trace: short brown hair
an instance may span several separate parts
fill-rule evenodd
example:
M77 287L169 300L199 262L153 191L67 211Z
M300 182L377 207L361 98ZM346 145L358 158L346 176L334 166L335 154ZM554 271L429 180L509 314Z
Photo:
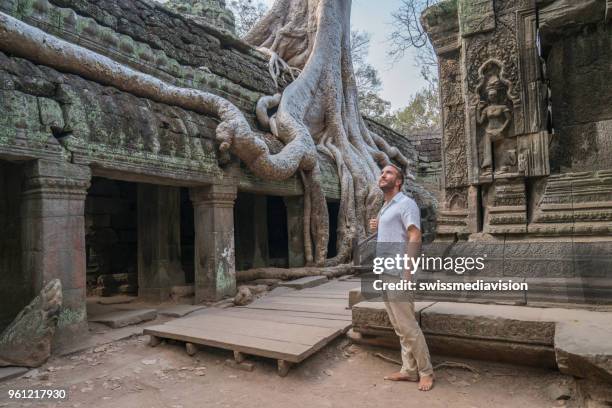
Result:
M397 165L393 163L389 163L388 166L390 166L397 170L398 175L401 181L400 185L401 187L404 183L404 174L402 169Z

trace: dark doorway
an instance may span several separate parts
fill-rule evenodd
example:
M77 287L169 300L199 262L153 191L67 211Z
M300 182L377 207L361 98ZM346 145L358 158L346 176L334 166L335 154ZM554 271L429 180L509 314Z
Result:
M181 260L182 267L185 274L185 283L189 285L194 283L194 264L195 250L194 246L195 240L194 213L194 208L189 196L189 188L181 188L180 195L181 204L180 205L180 224Z
M339 208L340 204L339 201L328 201L327 203L329 218L329 230L328 253L328 258L331 258L337 255L337 236L338 220Z
M32 279L29 274L23 273L22 260L22 224L21 217L23 170L22 165L5 161L0 161L0 289L0 333L27 304L33 298L32 287Z
M284 201L281 197L273 196L269 196L267 200L267 215L268 237L269 259L269 265L277 267L288 267L288 236L287 213Z
M125 294L136 295L138 290L137 277L137 184L93 176L85 204L87 283L88 294L96 296L108 296L116 294Z

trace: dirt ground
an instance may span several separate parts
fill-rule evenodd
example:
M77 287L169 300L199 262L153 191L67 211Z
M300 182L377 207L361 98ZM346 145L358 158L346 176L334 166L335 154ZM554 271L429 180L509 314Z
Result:
M294 367L285 378L277 376L275 362L265 359L251 359L256 368L250 373L225 364L225 360L232 357L231 352L209 348L201 349L193 358L187 355L182 344L176 343L165 343L155 348L148 346L148 336L139 336L97 347L69 356L53 358L42 367L29 373L29 377L0 383L0 407L154 407L177 408L202 407L264 407L269 408L294 407L440 407L476 408L507 407L536 408L565 406L565 401L552 401L543 390L549 384L565 381L559 372L434 356L434 366L444 361L463 361L478 370L478 375L462 368L442 368L437 371L436 387L428 393L417 391L415 383L391 383L382 379L384 375L396 370L398 366L374 356L377 351L399 360L399 353L390 350L350 345L345 338L338 339L300 365ZM8 389L39 388L44 387L62 387L68 390L69 400L61 402L16 401L8 399Z

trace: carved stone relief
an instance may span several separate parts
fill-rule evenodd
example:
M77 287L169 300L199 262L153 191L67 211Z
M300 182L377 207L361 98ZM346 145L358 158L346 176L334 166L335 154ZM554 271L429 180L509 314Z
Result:
M517 97L513 94L512 83L505 76L503 63L495 59L489 59L478 70L479 78L475 97L472 103L475 107L475 112L471 113L475 118L476 124L472 128L472 142L477 146L479 175L479 182L486 182L491 181L493 172L497 175L517 173L517 145L513 130L510 126L513 118L513 108Z

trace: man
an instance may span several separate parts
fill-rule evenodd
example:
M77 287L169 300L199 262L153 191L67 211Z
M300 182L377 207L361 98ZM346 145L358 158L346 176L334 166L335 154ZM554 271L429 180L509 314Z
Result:
M377 231L377 235L379 247L397 248L399 243L401 255L406 254L410 257L418 257L420 250L421 239L420 222L420 212L415 202L400 191L403 183L403 173L396 165L389 165L383 168L379 181L379 186L384 194L384 204L379 213L377 218L370 220L370 228L372 232ZM400 371L385 377L386 380L399 381L418 381L418 389L422 391L428 391L433 387L434 377L429 352L422 332L415 318L414 307L414 299L412 291L386 290L383 294L388 315L401 344L402 367ZM385 272L383 276L384 281L396 282L402 279L411 280L413 275L411 269ZM376 256L380 256L378 249Z

